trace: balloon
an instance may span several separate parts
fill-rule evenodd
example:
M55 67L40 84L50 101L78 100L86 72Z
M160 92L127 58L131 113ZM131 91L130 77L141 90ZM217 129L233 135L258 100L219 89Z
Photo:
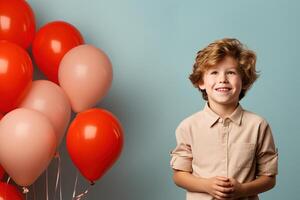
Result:
M16 108L21 101L24 96L32 83L33 69L32 63L30 58L27 52L23 49L17 45L9 42L4 41L0 41L0 102L0 112L5 113L10 111Z
M2 166L0 164L0 180L2 180L5 174L5 172ZM1 120L3 116L0 112L0 120Z
M68 152L74 164L80 171L83 176L90 181L93 182L101 177L113 164L117 159L121 152L123 144L123 133L121 125L115 116L106 110L95 108L79 113L71 124L67 133L66 142Z
M5 174L5 172L2 166L0 164L0 180L2 180ZM0 112L0 118L1 120L3 116Z
M5 172L2 166L0 164L0 180L2 180L4 178Z
M111 63L109 59L103 51L91 45L81 45L70 50L63 58L60 65L59 72L59 83L66 93L70 100L72 108L74 112L80 112L90 108L96 105L98 101L102 99L109 89L111 85L112 79L112 68Z
M18 108L6 114L1 121L0 126L0 162L5 170L16 183L22 186L30 186L47 167L52 158L53 158L56 146L56 138L53 127L47 117L37 111L23 108Z
M72 25L66 22L60 21L54 21L43 26L37 33L35 37L33 42L33 46L32 50L34 59L38 67L45 75L48 79L58 84L58 72L59 64L62 58L68 51L74 47L84 43L83 38L78 30Z
M0 40L6 40L17 44L26 49L30 46L34 37L35 31L35 19L34 14L31 8L27 2L23 0L0 0Z
M0 183L0 199L3 200L22 200L24 199L22 194L20 193L16 187L10 184L5 183L1 182Z
M32 109L40 112L49 118L54 128L56 134L57 140L57 145L59 145L62 140L71 116L71 109L69 101L63 90L59 86L54 83L50 81L44 80L36 80L38 81L33 81L32 85L29 91L22 102L19 107L24 108Z

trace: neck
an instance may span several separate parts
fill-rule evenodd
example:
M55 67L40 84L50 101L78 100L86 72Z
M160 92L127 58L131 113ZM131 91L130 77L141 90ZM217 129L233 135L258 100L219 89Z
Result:
M212 110L222 118L225 119L227 117L228 117L234 112L238 105L238 102L231 104L217 104L213 102L209 102L209 104L208 104L211 110Z

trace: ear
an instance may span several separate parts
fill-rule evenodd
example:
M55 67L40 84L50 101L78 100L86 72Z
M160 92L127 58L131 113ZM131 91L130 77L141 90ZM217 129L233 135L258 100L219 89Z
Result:
M198 86L201 90L205 90L206 89L204 83L202 82L203 83L199 83Z

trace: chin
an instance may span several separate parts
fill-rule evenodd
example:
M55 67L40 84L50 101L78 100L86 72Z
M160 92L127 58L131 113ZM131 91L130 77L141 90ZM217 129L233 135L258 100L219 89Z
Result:
M234 101L230 99L231 100L220 100L214 101L217 103L221 105L226 105L233 104L236 102Z

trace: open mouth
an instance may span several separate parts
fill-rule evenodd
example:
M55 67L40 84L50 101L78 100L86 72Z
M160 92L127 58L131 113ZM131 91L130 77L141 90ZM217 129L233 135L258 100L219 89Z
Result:
M219 92L227 92L231 90L231 88L225 87L222 87L214 89Z

